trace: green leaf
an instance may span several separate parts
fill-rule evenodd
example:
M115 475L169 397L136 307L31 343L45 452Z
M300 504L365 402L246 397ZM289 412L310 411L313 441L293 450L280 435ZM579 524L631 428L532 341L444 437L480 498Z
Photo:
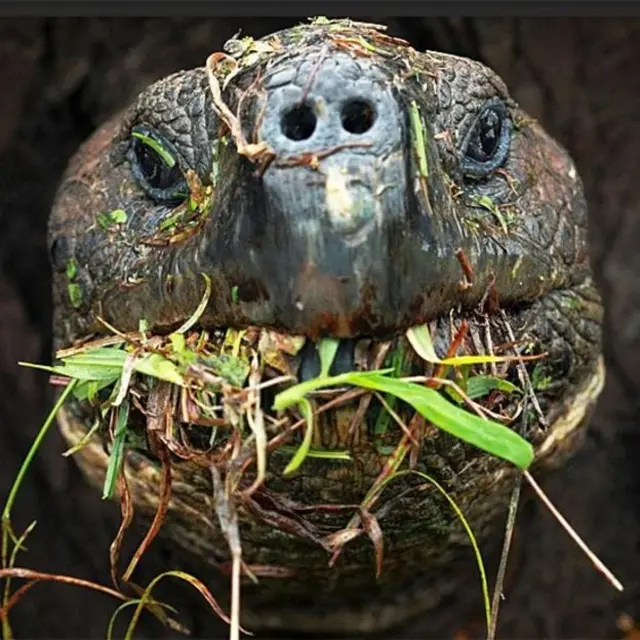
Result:
M123 350L118 347L99 347L75 354L74 355L61 358L62 362L77 365L84 365L100 367L114 367L123 368L127 355Z
M352 372L329 378L311 380L294 386L277 395L274 402L274 409L281 410L300 400L307 393L321 387L349 384L395 395L418 411L423 417L439 428L491 454L504 459L525 470L530 465L534 457L533 447L519 435L507 427L496 422L484 419L456 406L448 401L436 390L413 383L387 377L377 372Z
M479 375L468 378L463 388L465 393L469 399L474 400L484 396L496 389L502 391L507 394L516 393L522 393L522 390L514 384L506 380L490 376L485 376ZM444 391L459 404L463 403L464 399L455 388L445 386Z
M109 367L103 367L88 365L65 364L61 366L49 366L23 362L19 362L20 365L49 372L54 374L63 376L82 381L97 381L116 380L121 375L121 368Z
M134 364L134 370L139 373L163 380L181 386L185 385L184 380L176 365L168 359L157 353L153 353L137 358Z
M310 448L307 452L306 457L311 458L347 461L353 461L350 452L346 450L327 450ZM275 451L283 453L294 454L300 449L292 446L281 446Z
M186 340L185 339L184 334L180 333L172 333L169 337L171 342L172 348L175 353L181 353L185 351Z
M113 497L116 485L117 477L122 465L126 442L128 417L129 413L129 403L126 399L119 408L110 457L104 482L102 499L109 499Z
M120 377L120 374L113 376L98 380L86 380L78 383L74 391L74 397L79 400L93 400L99 391L116 383Z
M69 281L73 281L77 274L77 265L74 259L69 259L66 265L66 275Z
M82 306L82 289L77 283L73 283L69 282L67 286L68 293L70 301L73 307L77 309Z
M496 389L504 392L508 394L513 393L523 393L519 387L507 380L489 376L474 376L468 379L465 392L472 400L486 395L491 391Z
M376 447L383 447L379 442L380 436L386 434L392 420L392 416L387 409L383 407L377 417L374 427L374 434L376 441ZM406 343L401 342L392 354L391 360L391 364L393 368L393 375L396 377L402 377L405 367ZM385 400L390 408L394 409L397 399L397 397L386 395Z
M185 212L180 209L171 214L166 218L160 222L159 227L159 231L166 231L176 226L185 215Z
M339 339L333 338L324 338L319 340L317 347L319 355L321 368L319 377L324 377L328 376L340 343Z
M490 212L495 216L499 223L505 235L508 235L508 228L504 218L500 211L498 207L488 196L482 195L476 199L477 204Z
M435 352L428 325L418 325L407 330L406 335L411 345L418 355L428 362L435 364L451 365L455 366L490 363L495 363L511 361L518 358L511 356L471 355L456 356L449 358L440 359Z
M248 362L240 358L224 354L222 355L211 355L201 359L201 361L212 369L215 374L223 378L233 386L239 388L243 387L250 371L250 366Z
M116 225L120 225L126 222L128 217L126 212L122 209L117 209L110 212L105 213L97 215L97 220L100 226L105 230L107 230L112 227Z
M117 209L111 212L110 211L110 216L113 222L120 224L124 224L127 220L127 213L122 209Z
M109 347L101 347L73 355L62 359L63 364L58 366L49 366L27 363L20 363L22 365L47 371L60 375L84 381L93 380L103 382L105 387L111 382L115 382L122 374L128 353L119 348ZM136 372L170 382L184 387L184 380L175 364L157 352L136 357L133 367ZM85 394L85 389L80 391Z
M273 409L278 411L283 410L297 403L301 400L310 392L326 386L334 386L354 384L352 381L354 374L364 378L371 376L375 376L392 372L392 368L381 370L375 370L370 372L352 373L346 373L331 377L321 378L315 378L292 386L286 389L277 395L274 400Z
M291 460L283 472L285 476L290 474L296 470L302 463L309 452L312 440L313 430L313 409L311 403L305 399L299 400L299 408L306 421L307 425L303 441Z
M414 99L410 104L409 112L411 129L414 145L418 159L418 164L420 175L425 178L428 177L428 166L426 153L425 134L424 128L421 119L418 105Z

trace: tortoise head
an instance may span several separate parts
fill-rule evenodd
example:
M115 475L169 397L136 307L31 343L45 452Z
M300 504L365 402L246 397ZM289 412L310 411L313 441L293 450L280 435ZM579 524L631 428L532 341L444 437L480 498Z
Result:
M152 333L167 334L189 318L202 300L207 278L212 292L197 325L206 330L250 327L311 340L333 335L346 345L338 369L380 367L377 349L384 340L398 350L409 327L429 322L438 355L443 356L464 322L469 330L456 346L471 354L520 347L547 355L543 372L532 365L492 373L536 390L535 411L522 411L524 421L510 424L535 445L540 465L562 461L601 387L600 349L601 303L591 278L586 237L586 206L580 179L567 152L514 102L500 78L480 62L433 52L420 53L373 26L345 21L318 21L261 39L232 40L202 68L178 72L146 88L129 107L106 123L76 154L60 187L50 219L50 246L54 271L54 333L57 348L105 330L101 318L122 331L136 331L143 318ZM289 578L263 588L247 586L249 624L302 630L359 632L395 623L464 587L469 576L450 571L463 535L447 501L405 478L375 512L386 532L385 569L376 581L365 536L359 537L334 570L327 566L327 539L345 526L344 511L323 509L301 522L311 505L358 505L389 460L378 444L381 403L352 404L319 414L316 427L321 446L350 449L355 466L345 469L328 460L308 460L297 476L283 479L276 455L269 463L268 488L243 514L243 553L247 564L286 566ZM508 500L512 468L424 424L415 467L437 479L462 507L478 536L489 533ZM170 536L211 564L221 563L228 551L211 509L211 478L201 470L177 482ZM135 498L152 514L158 501L159 475L154 465L134 456L130 472ZM100 444L78 453L86 475L97 479L107 466ZM60 425L68 440L78 440L89 419L80 413L64 417ZM523 407L496 392L490 402L515 420ZM307 351L301 350L293 373L304 379ZM412 366L425 375L425 362L415 357ZM397 412L412 419L405 406Z
M350 39L351 28L340 23L295 29L256 43L248 40L230 47L234 55L212 56L209 68L173 74L144 90L132 106L103 127L79 153L67 174L50 221L58 306L70 331L66 339L93 330L98 313L120 329L137 329L139 318L146 317L152 329L165 329L187 318L203 295L203 272L212 278L214 290L202 322L214 326L270 326L294 334L349 336L390 334L446 313L454 306L471 307L479 302L493 281L504 305L529 300L587 277L586 209L579 177L568 155L514 104L500 78L478 62L436 53L421 54L378 31L365 28ZM470 265L472 286L462 290L461 251ZM78 265L70 298L64 274L70 259Z

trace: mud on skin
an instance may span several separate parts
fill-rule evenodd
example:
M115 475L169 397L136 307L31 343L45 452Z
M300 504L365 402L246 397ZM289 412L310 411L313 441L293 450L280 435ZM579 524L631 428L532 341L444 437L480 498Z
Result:
M238 118L242 139L232 135L219 105L214 104L206 68L178 72L150 86L130 108L109 120L76 154L60 187L50 219L50 246L54 271L54 336L57 349L89 335L104 333L99 316L123 331L135 330L143 317L152 332L167 333L191 315L203 295L203 273L211 278L214 290L199 326L210 329L254 327L307 337L308 343L295 359L299 378L312 377L318 366L312 342L325 335L343 339L334 372L353 370L361 353L368 368L379 343L390 339L393 353L402 347L406 328L428 322L441 356L464 319L471 326L462 348L477 354L511 342L507 322L522 349L547 354L541 364L527 364L542 411L512 425L538 447L538 469L561 464L573 448L601 386L600 341L602 306L591 277L586 238L586 206L579 176L569 155L509 97L507 88L491 70L471 60L433 52L422 53L370 26L341 21L300 26L259 40L232 40L216 59L215 74L225 106ZM379 581L375 579L371 546L364 536L348 544L336 566L329 569L327 551L301 535L268 526L269 494L242 515L243 557L247 563L286 566L293 575L243 587L245 626L329 633L366 631L396 624L462 587L445 569L470 547L448 505L430 491L405 492L417 483L407 479L396 484L377 507L385 538L385 564ZM307 460L296 476L283 480L279 458L270 459L266 489L301 504L358 504L385 461L372 442L373 411L357 435L340 428L357 410L357 403L323 415L318 426L321 444L350 448L356 464L344 468L323 460ZM437 478L457 501L481 539L504 511L514 474L508 465L433 429L423 441L417 468ZM227 560L227 544L217 531L210 501L211 477L185 470L163 532L212 566ZM144 452L131 455L129 475L141 510L154 513L160 472ZM79 453L79 462L91 482L100 483L106 456L98 444ZM67 439L78 439L91 418L82 405L64 414L60 425ZM310 515L315 528L324 534L343 528L350 514ZM237 153L242 140L263 149L258 155ZM471 266L465 276L459 255ZM516 371L505 373L518 383Z

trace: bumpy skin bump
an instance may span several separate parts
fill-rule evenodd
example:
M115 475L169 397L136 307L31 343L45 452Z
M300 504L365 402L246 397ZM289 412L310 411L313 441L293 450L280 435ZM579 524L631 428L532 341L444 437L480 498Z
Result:
M254 43L232 41L229 46L239 66L230 79L220 72L223 100L239 118L246 140L266 143L276 156L269 164L255 164L239 153L214 106L205 69L182 71L150 86L132 106L103 126L76 154L62 183L50 219L50 242L54 271L55 341L58 348L89 334L103 332L98 315L122 330L135 330L142 316L154 332L166 332L189 317L202 298L202 272L212 277L213 294L200 323L207 327L269 327L314 339L319 336L393 338L412 325L431 321L437 350L445 348L451 338L450 321L468 318L473 327L467 346L486 349L486 321L498 342L510 342L498 317L477 312L491 284L517 338L547 352L545 375L552 382L538 393L547 426L529 421L520 430L539 448L539 465L553 466L565 460L601 386L600 351L601 302L591 278L586 241L586 206L579 177L569 155L514 103L500 78L478 62L433 52L420 53L368 26L342 21L298 27ZM375 581L370 544L363 537L347 545L335 569L327 568L328 553L292 526L286 533L263 522L272 506L268 499L242 509L244 558L250 564L287 566L293 577L265 580L244 590L247 626L353 632L385 627L433 605L461 585L446 570L460 553L469 553L467 542L447 504L432 492L402 493L411 483L407 479L380 501L381 524L385 533L385 565L381 578ZM417 467L443 482L482 538L508 501L512 472L507 465L434 430L425 440ZM366 432L347 436L340 431L340 417L328 415L318 427L323 445L351 447L357 462L353 468L309 459L296 477L283 481L279 461L270 462L268 489L305 504L358 504L383 465ZM213 193L192 229L168 235L160 230L176 206L154 202L137 183L129 159L132 128L143 123L172 143L182 173L193 172ZM217 530L207 473L181 469L165 531L179 543L214 565L227 559L226 543ZM487 177L464 175L464 150L478 117L490 101L505 105L512 128L505 161ZM158 471L144 456L133 453L129 462L134 496L145 512L152 513L157 500ZM283 134L282 116L305 101L313 107L316 128L311 135L295 141ZM364 97L374 108L374 122L363 133L350 133L339 121L344 103ZM99 445L81 450L79 461L88 477L99 484L106 463ZM77 407L64 415L60 426L68 439L78 438L88 417ZM315 516L317 532L330 533L345 525L345 515L326 513ZM98 215L120 209L126 211L126 222L106 231L97 221ZM461 249L473 272L472 286L462 287ZM419 151L415 115L425 144ZM69 283L69 261L76 267Z

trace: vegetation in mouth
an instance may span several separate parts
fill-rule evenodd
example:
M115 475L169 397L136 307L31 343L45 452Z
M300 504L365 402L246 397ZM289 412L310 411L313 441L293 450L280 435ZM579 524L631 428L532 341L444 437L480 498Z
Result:
M232 557L232 612L228 618L201 581L177 571L161 575L186 579L204 595L219 616L231 623L232 638L239 633L239 584L241 572L256 580L260 573L287 575L287 567L253 567L243 563L237 509L268 488L273 462L286 457L286 466L276 465L276 475L293 475L308 458L322 458L329 464L348 464L363 451L313 447L317 418L330 409L357 430L364 427L371 436L369 443L386 460L360 505L331 505L324 508L351 509L352 516L346 527L317 542L329 552L332 564L348 542L364 533L373 543L376 575L383 571L384 533L374 508L382 492L394 479L414 473L445 496L470 537L480 570L488 629L491 625L486 575L476 540L461 510L442 485L415 464L427 429L436 427L526 471L535 457L531 443L511 427L521 415L526 396L534 392L527 370L546 354L523 355L516 344L496 344L493 353L469 353L465 338L468 322L452 323L452 339L443 357L436 354L428 324L418 326L387 342L368 341L354 370L330 376L340 341L328 337L316 343L321 369L316 377L300 382L295 374L306 338L260 329L206 331L196 325L210 293L209 287L200 307L192 317L169 336L149 335L142 319L139 332L124 334L111 327L112 335L83 341L57 353L58 364L52 367L36 366L52 372L52 382L66 386L54 412L70 399L86 424L90 415L94 425L66 455L77 452L95 437L101 437L109 450L109 463L103 486L103 498L119 497L126 515L132 508L123 461L131 451L141 452L162 469L163 485L156 515L144 539L121 579L127 585L140 559L161 528L170 499L174 468L186 464L208 470L212 474L215 510ZM125 601L139 606L128 629L131 635L142 607L146 605L164 622L180 628L151 597L154 580L140 598ZM3 513L3 570L11 572L19 540L9 562L10 512L14 490ZM119 552L130 517L126 516L110 553L115 587ZM8 588L4 600L3 618L22 592L10 599ZM269 524L277 527L279 522L271 517Z

